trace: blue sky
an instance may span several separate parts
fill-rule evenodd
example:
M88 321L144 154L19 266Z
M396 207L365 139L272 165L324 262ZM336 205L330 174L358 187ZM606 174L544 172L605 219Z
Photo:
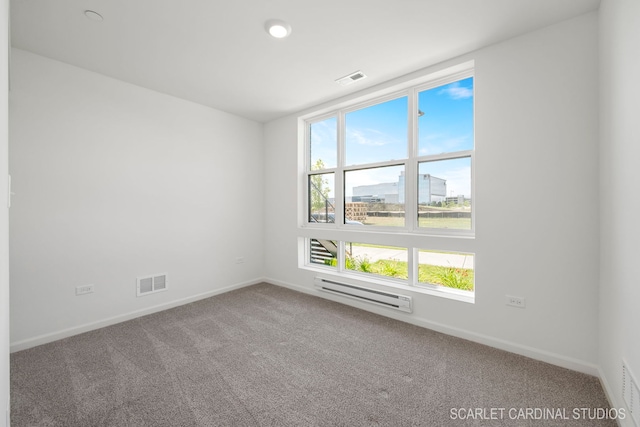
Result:
M326 168L332 168L337 166L337 119L333 117L323 121L311 124L311 164L313 167L318 159L322 160Z
M346 166L398 159L405 159L407 155L408 113L408 101L406 96L378 104L346 114L345 120L346 126L346 157L345 162Z
M419 155L431 155L473 149L474 140L473 117L473 78L468 78L447 85L420 92L418 98L418 108L425 114L418 118L418 143Z
M472 77L420 92L418 96L418 110L425 114L418 117L418 151L420 156L454 152L473 149L474 141L473 114L473 79ZM349 166L398 159L405 159L407 155L408 113L408 97L401 97L346 114L345 165ZM470 196L470 163L468 159L421 163L421 173L429 173L447 180L448 194ZM336 129L337 121L335 117L311 125L311 165L318 159L322 159L326 167L337 167L337 138ZM385 182L397 182L398 178L395 168L379 168L367 173L358 173L359 180L352 185L361 185Z

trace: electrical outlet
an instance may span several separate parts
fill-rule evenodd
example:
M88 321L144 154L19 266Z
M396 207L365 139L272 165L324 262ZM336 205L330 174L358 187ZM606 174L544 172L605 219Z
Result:
M506 295L506 305L508 305L521 308L525 308L525 298L521 297Z
M241 264L245 262L245 261L244 257L238 257L235 259L235 263L237 264Z
M92 293L94 292L94 286L95 285L91 284L89 285L76 286L76 296Z

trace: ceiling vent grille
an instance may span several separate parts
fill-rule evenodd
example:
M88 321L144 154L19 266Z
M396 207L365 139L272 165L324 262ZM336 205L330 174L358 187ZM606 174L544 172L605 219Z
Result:
M336 82L342 86L346 86L351 84L359 80L361 80L367 77L362 71L357 71L355 72L350 74L344 77L337 79Z
M142 296L158 292L167 290L168 282L166 273L162 273L164 274L159 274L137 278L137 296Z

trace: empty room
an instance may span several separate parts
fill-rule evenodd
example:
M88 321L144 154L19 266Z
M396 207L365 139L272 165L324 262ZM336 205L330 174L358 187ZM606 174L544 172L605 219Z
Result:
M640 198L640 134L636 124L640 106L640 3L636 0L397 0L297 1L1 0L0 231L0 426L605 426L640 427L640 289L637 276Z

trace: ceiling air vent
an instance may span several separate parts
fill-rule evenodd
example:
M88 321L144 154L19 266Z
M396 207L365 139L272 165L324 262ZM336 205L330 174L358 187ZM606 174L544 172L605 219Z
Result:
M166 290L168 282L166 273L143 277L137 277L137 296L141 296Z
M359 80L366 78L366 75L361 71L357 71L355 72L350 74L344 77L337 79L336 82L342 86L346 86L351 84Z

